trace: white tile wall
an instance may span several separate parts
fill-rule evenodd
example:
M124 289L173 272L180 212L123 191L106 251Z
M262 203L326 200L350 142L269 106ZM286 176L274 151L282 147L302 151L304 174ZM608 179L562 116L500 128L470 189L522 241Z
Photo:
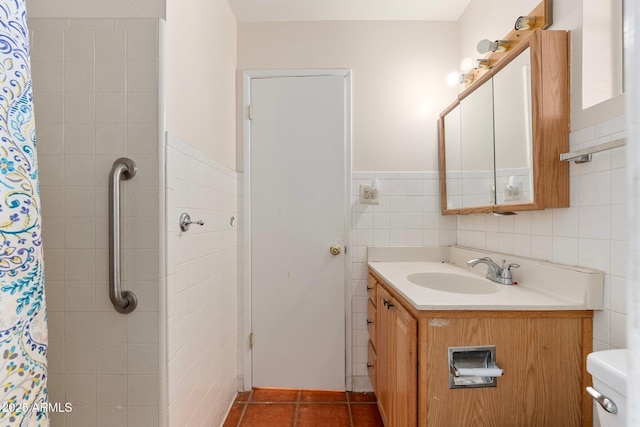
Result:
M366 389L370 386L366 377L367 343L366 320L366 247L370 245L381 246L459 245L548 260L555 262L599 269L605 272L605 310L596 313L594 321L594 350L626 347L626 193L625 148L620 148L607 152L594 154L592 163L579 165L571 164L571 208L531 212L522 212L515 216L499 217L488 215L440 216L439 193L439 177L437 172L410 173L404 172L354 172L353 177L352 231L353 289L353 359L354 389ZM625 136L624 116L572 133L570 139L571 150L576 150ZM359 185L368 183L375 175L381 182L381 205L361 205L357 199Z
M237 180L236 172L209 158L188 145L169 136L167 150L167 237L168 365L169 421L171 426L221 425L239 387L237 372L237 282L237 221L232 227L230 219L237 216ZM192 225L188 232L180 232L177 219L182 212L188 212L194 220L204 220L204 226Z
M578 165L571 163L570 172L571 208L519 213L515 216L505 217L496 217L489 215L477 215L459 216L457 224L457 245L477 248L548 260L555 262L598 269L605 272L605 309L596 313L594 320L594 350L626 347L626 279L627 215L625 155L625 147L594 154L592 162ZM625 120L623 116L571 133L570 138L571 152L625 136Z
M352 233L351 237L352 281L352 357L353 389L359 391L372 390L367 374L367 347L368 337L366 320L367 312L367 294L366 290L367 268L367 246L444 246L456 244L456 216L442 216L440 212L439 177L438 172L354 172L352 178ZM358 193L360 184L369 184L374 177L378 178L380 185L380 205L368 205L359 203Z
M158 388L159 253L158 214L159 210L157 106L158 20L31 19L32 62L43 212L43 238L46 255L46 285L49 319L49 389L51 402L72 403L73 411L67 414L52 414L52 426L158 426ZM124 288L133 290L140 300L136 311L124 316L113 309L108 296L107 188L109 171L114 160L125 155L135 159L139 169L135 178L123 185L124 211L123 218ZM138 115L126 108L140 98L144 102L134 105L146 114ZM141 37L149 42L141 52L136 40ZM134 85L139 80L147 81L148 85Z

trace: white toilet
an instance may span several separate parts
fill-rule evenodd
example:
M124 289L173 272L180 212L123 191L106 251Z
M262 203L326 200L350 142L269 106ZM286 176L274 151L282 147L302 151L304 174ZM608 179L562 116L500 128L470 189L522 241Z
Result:
M626 427L627 411L627 385L629 372L627 359L628 349L621 349L617 350L608 350L591 353L587 357L587 370L593 377L593 387L588 387L587 390L594 400L597 408L599 422L601 427Z

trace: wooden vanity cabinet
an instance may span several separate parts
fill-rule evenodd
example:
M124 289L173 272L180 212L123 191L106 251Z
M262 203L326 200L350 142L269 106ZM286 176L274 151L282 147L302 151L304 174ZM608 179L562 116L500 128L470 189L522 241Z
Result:
M386 427L416 427L417 414L417 320L402 304L399 300L391 296L384 287L378 284L377 288L376 317L376 324L375 333L370 331L369 354L369 366L375 358L375 368L369 367L369 374L373 384L378 400L379 411ZM372 356L372 347L376 350ZM371 370L376 370L372 375Z
M370 274L368 275L367 290L368 295L367 318L367 328L369 337L368 348L368 358L367 363L368 375L374 390L378 389L377 388L377 334L376 330L378 322L377 321L377 280Z
M586 355L592 351L592 310L562 311L537 311L417 310L403 299L394 289L373 273L369 276L378 282L376 309L375 347L377 359L373 376L376 380L374 386L381 415L386 427L424 426L431 427L454 426L530 427L549 426L576 427L592 427L592 402L584 390L592 381L586 370ZM449 389L448 347L452 347L496 345L496 362L504 371L504 376L498 378L496 387L457 389Z
M481 425L502 427L521 426L559 426L568 427L591 426L591 400L585 397L584 388L589 385L583 364L591 347L591 317L585 312L462 312L429 312L420 321L420 342L423 349L420 371L420 426L442 426L442 420L448 420L446 425L459 426ZM447 348L458 346L477 346L496 345L496 362L504 371L504 376L497 379L497 387L487 388L449 389Z
M383 359L389 368L387 375L391 400L389 407L389 421L388 426L407 427L415 427L417 420L417 344L416 340L417 332L417 321L396 299L391 299L387 309L389 325L387 341L390 352L384 354L388 359Z

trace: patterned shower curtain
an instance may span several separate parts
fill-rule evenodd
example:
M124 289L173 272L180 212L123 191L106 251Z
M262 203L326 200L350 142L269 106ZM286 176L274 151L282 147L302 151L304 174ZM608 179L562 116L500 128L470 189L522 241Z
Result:
M0 0L0 426L48 426L48 407L46 383L47 369L47 320L45 300L40 208L29 48L29 39L25 0Z

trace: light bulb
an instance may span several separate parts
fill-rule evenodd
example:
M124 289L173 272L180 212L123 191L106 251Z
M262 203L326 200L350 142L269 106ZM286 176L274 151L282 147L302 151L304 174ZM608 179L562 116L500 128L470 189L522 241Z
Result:
M474 64L474 62L472 58L467 57L463 59L460 63L460 69L463 73L467 73L468 72L473 68Z
M477 43L477 51L482 54L492 52L501 52L506 51L509 45L509 41L503 40L499 40L493 41L486 39L484 39Z
M460 74L456 71L454 71L447 75L446 82L449 86L455 86L459 84Z
M373 178L370 185L372 190L379 190L379 186L380 186L379 182L377 178Z

